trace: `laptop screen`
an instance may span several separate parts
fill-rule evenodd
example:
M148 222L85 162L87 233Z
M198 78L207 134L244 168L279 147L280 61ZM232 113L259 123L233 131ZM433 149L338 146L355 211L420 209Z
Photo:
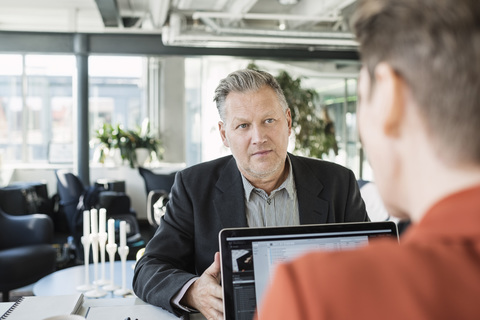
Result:
M290 260L308 251L317 250L330 251L347 250L366 245L374 238L393 237L398 241L396 224L392 222L371 222L367 223L351 223L297 226L293 227L253 228L223 229L219 235L222 270L222 282L224 298L224 311L225 319L252 320L256 306L260 304L264 293L273 274L275 265L279 262Z

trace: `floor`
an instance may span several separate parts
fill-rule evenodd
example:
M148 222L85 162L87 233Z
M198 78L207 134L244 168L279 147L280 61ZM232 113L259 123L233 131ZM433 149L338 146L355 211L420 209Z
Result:
M10 291L10 296L9 300L13 302L22 296L33 296L33 284L27 286ZM149 241L153 235L155 231L149 224L147 220L139 220L140 233L145 243ZM56 232L54 239L54 245L58 245L60 249L61 245L67 243L69 235L63 232ZM80 264L75 261L60 261L57 266L58 269L61 269ZM132 252L131 256L130 253L128 259L135 259L135 252ZM0 293L0 302L3 301L2 293Z

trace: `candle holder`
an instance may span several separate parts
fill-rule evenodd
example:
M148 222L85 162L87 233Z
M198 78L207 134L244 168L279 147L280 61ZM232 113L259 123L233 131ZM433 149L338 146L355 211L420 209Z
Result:
M90 283L89 270L89 261L90 237L88 236L83 236L82 235L81 240L84 250L84 259L85 279L85 283L82 285L77 286L76 289L79 291L87 291L93 289L93 287Z
M105 296L107 292L101 289L99 289L98 284L98 256L99 240L98 233L93 233L95 234L90 234L90 236L92 247L92 254L94 266L94 289L86 292L83 294L87 297L93 298L97 298Z
M98 280L98 285L102 286L105 285L109 284L109 280L106 280L105 271L105 251L107 238L107 234L106 232L102 232L98 234L98 238L100 251L100 255L101 273L101 278L102 279Z
M114 270L115 254L117 250L117 244L113 243L110 243L106 245L106 249L109 255L110 273L110 283L102 287L102 289L108 291L112 291L116 290L120 287L114 284Z
M127 294L131 293L131 290L127 289L126 286L126 262L127 256L129 252L129 247L127 246L121 246L118 248L118 252L121 259L122 275L122 288L118 289L114 291L114 295L123 296L127 295Z

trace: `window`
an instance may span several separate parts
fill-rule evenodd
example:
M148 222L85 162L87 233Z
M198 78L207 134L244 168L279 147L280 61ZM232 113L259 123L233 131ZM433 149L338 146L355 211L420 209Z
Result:
M74 55L4 55L0 56L0 155L2 163L45 163L56 159L49 159L49 150L52 145L66 145L71 147L75 139L76 117L73 82L76 71L76 63ZM133 128L140 125L146 114L144 73L145 57L91 56L89 60L90 128L91 137L104 121L114 124L120 123L126 128Z
M69 56L15 55L0 55L0 122L1 126L0 133L0 141L3 161L8 163L27 162L39 162L47 160L48 144L53 141L72 142L71 122L72 98L72 76L74 72L74 58Z
M134 128L140 125L146 114L146 109L144 99L144 89L146 86L143 80L144 68L146 58L138 57L106 56L89 56L89 87L90 123L91 137L95 130L102 126L104 122L114 124L121 124L126 128Z

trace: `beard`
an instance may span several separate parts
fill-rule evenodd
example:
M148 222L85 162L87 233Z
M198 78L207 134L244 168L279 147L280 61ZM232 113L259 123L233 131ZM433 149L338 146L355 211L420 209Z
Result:
M284 158L279 158L269 161L269 163L255 163L251 165L244 167L242 171L243 171L245 175L255 179L261 180L269 178L273 176L277 173L282 173L285 166L286 154Z

